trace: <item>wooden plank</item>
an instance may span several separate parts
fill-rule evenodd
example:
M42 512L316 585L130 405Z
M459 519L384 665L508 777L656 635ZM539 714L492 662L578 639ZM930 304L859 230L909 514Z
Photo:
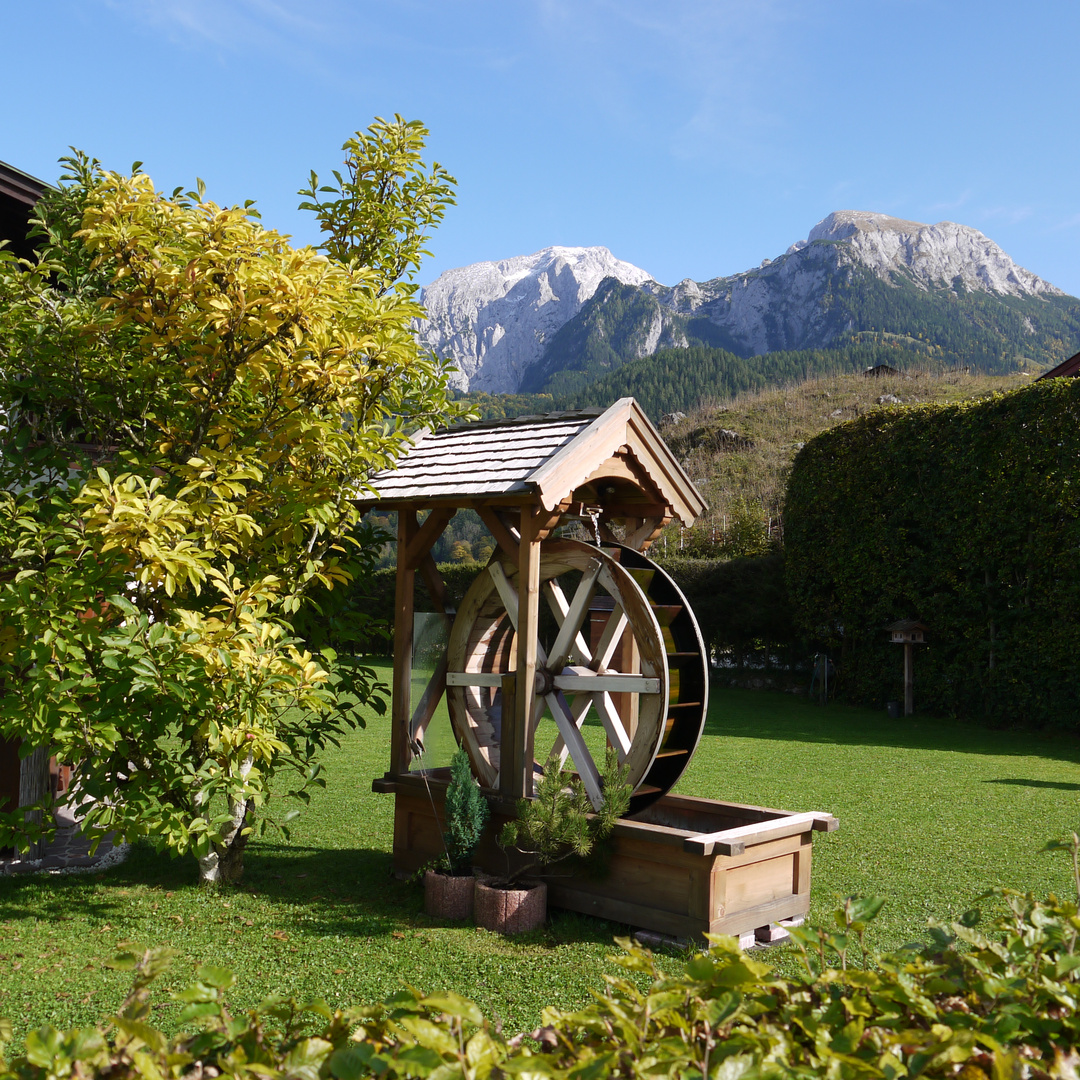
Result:
M728 915L793 895L795 873L795 855L790 853L769 859L759 861L728 870L726 874L726 911Z
M554 688L573 694L588 693L611 693L656 694L660 692L661 679L632 674L614 673L597 674L588 669L580 670L571 668L553 677Z
M708 855L714 854L733 855L743 854L747 846L810 831L815 828L819 831L831 831L839 825L831 815L819 812L786 815L772 821L767 821L689 837L684 841L684 850L695 854Z
M708 932L735 936L788 919L806 915L809 911L810 897L793 895L776 899L756 906L732 913L724 912L715 916L711 921Z
M394 630L394 663L392 683L390 774L407 773L411 757L409 742L411 676L414 630L415 571L406 565L399 565L396 572ZM398 517L398 554L406 553L419 528L414 508L401 508Z

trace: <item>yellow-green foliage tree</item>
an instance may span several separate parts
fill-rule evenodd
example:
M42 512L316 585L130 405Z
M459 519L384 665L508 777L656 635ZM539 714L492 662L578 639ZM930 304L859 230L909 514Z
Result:
M292 769L292 794L304 798L318 778L317 750L359 717L356 704L381 704L383 689L363 670L350 683L352 709L341 709L332 653L313 658L289 633L308 590L348 581L348 566L377 551L377 537L363 529L353 503L371 472L396 460L411 429L454 417L444 370L418 350L408 328L419 309L411 282L429 232L452 200L453 177L420 159L427 129L399 118L377 122L345 144L345 173L302 192L326 234L322 249L294 248L287 237L264 227L250 206L221 208L198 192L161 194L136 165L131 175L107 172L81 154L67 160L68 174L39 207L40 259L29 265L0 253L0 731L79 763L78 788L91 802L85 827L196 854L204 881L236 881L251 830L288 819L271 806L271 777ZM0 845L28 838L23 814L0 815Z

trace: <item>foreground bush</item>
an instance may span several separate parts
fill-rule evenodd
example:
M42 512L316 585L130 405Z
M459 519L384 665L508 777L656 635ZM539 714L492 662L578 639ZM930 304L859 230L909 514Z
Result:
M99 1076L161 1078L248 1077L273 1078L450 1077L716 1077L727 1080L773 1077L953 1077L970 1080L1080 1076L1080 1024L1075 1007L1080 986L1080 917L1074 904L996 889L1008 910L984 933L975 910L950 927L931 927L933 943L875 956L864 949L864 933L882 901L851 899L836 914L834 927L797 930L803 972L792 980L775 977L769 965L740 951L734 938L718 937L676 977L665 976L652 953L621 940L623 977L610 977L607 991L581 1012L546 1010L540 1030L509 1038L471 1002L452 994L422 995L410 987L377 1004L333 1011L323 1002L269 998L245 1015L233 1017L223 997L235 979L227 969L202 967L194 984L178 995L189 1032L168 1038L150 1024L150 986L170 960L165 950L121 953L112 963L134 970L133 988L116 1016L98 1029L37 1029L27 1037L24 1051L6 1060L0 1055L0 1080ZM12 1029L0 1021L0 1041Z

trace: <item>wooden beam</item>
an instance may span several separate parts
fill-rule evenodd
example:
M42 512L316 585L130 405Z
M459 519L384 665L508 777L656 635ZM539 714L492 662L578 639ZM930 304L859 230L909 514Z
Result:
M412 754L409 746L411 671L414 636L415 571L404 557L419 531L415 509L401 509L398 514L398 563L396 575L394 618L394 664L392 684L390 775L407 774Z
M405 553L405 565L411 569L416 569L425 556L429 555L432 547L456 512L456 508L451 506L440 506L431 510L427 518L412 538Z
M639 518L633 524L627 521L626 545L638 551L645 552L667 524L673 519L669 516Z
M516 561L518 557L519 537L505 521L500 513L490 506L480 506L476 511L498 545L505 553Z
M500 762L500 790L506 796L517 799L531 797L533 786L533 755L532 720L536 699L536 673L539 641L538 635L540 588L540 545L537 533L540 522L538 515L522 511L517 580L517 624L516 691L512 718L504 710Z
M446 599L447 594L445 583L429 551L422 559L419 565L419 569L423 575L433 601L440 613L447 614Z
M756 844L811 831L834 831L838 826L838 820L830 814L819 812L784 815L774 820L740 826L717 832L688 837L683 844L684 850L692 854L711 855L716 854L732 856L743 854L747 844Z
M538 542L547 539L551 533L561 523L564 516L570 509L572 505L570 499L565 499L550 512L539 509L534 514L536 519L534 536ZM527 513L523 509L523 516Z

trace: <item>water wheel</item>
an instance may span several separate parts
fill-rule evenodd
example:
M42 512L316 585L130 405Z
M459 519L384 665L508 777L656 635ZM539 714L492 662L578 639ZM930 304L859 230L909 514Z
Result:
M601 799L598 764L581 731L590 716L602 723L607 745L615 748L633 789L630 813L636 813L671 789L688 764L700 738L706 712L708 688L707 657L693 613L678 587L660 567L638 552L621 545L596 546L576 541L555 540L542 543L540 561L541 591L550 614L548 648L538 645L536 700L532 723L535 734L546 706L559 732L552 745L535 744L535 770L570 758L595 806ZM475 776L484 787L496 788L499 776L503 677L513 672L516 654L517 601L516 564L497 555L472 583L455 617L447 653L447 700L455 737L469 754Z

